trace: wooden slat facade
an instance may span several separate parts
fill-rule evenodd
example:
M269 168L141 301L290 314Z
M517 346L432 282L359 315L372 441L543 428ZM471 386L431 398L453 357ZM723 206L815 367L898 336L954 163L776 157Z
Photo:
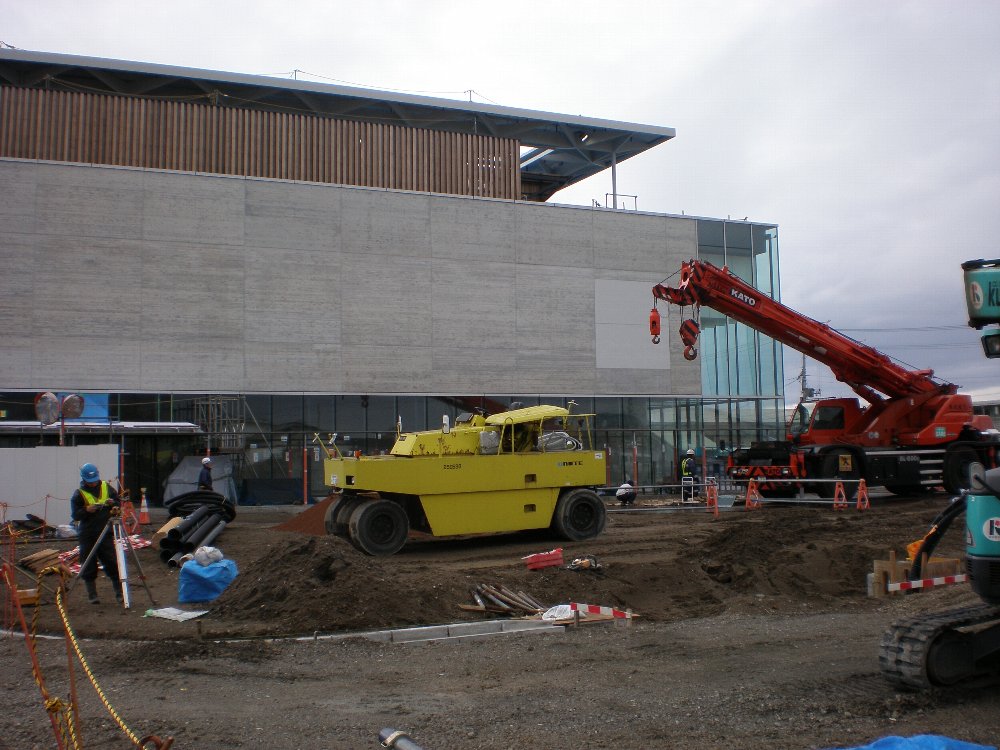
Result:
M286 113L132 97L0 86L0 157L101 164L282 179L508 199L521 198L519 143L515 140Z

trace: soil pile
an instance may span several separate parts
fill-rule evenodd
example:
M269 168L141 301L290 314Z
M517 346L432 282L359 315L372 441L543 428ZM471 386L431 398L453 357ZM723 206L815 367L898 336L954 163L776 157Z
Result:
M630 609L648 621L672 621L733 611L832 609L866 600L865 578L875 559L885 559L891 547L901 553L907 543L923 535L942 502L923 500L879 505L866 512L832 510L812 507L769 507L756 511L733 511L716 518L706 512L648 513L611 513L606 534L591 541L562 544L566 563L578 556L594 555L601 568L577 571L559 567L529 572L520 558L561 544L544 531L475 539L412 541L397 555L387 558L368 558L342 538L320 535L325 508L247 513L233 521L216 544L238 566L239 576L215 602L182 607L209 611L197 620L181 623L141 616L150 605L142 585L132 584L133 610L119 615L109 595L99 608L86 605L79 585L68 596L71 621L81 636L126 636L151 639L202 636L217 637L299 635L413 626L482 618L483 614L459 610L459 604L472 604L471 588L482 582L525 591L547 606L572 601ZM165 567L150 547L137 553L157 606L176 605L178 569ZM41 628L56 631L60 626L54 606L41 607ZM951 533L952 553L959 555L960 535ZM107 580L100 579L98 588L107 592Z

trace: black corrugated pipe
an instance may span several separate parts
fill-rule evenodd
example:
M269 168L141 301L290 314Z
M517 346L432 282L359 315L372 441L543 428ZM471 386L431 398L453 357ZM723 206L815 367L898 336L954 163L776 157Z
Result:
M203 490L198 490L174 497L164 502L164 506L169 512L172 517L188 515L204 505L208 505L213 509L223 513L227 521L234 520L236 513L235 504L219 493Z
M205 517L199 518L195 525L189 528L183 538L175 538L165 537L160 540L160 551L159 555L162 562L168 563L176 567L174 557L178 557L195 549L187 544L188 539L197 538L197 535L210 533L221 518L220 514L214 513Z
M219 536L226 527L227 523L224 519L220 519L216 525L200 542L199 546L208 546Z
M186 553L182 551L178 551L168 558L166 561L169 567L180 567L181 563L181 559ZM163 555L161 551L161 559Z
M169 535L161 539L159 545L161 549L168 550L175 552L183 549L184 544L184 540L197 533L207 522L211 522L212 517L217 517L216 513L201 518L193 525L188 528L182 536L178 537L170 537Z
M208 505L202 505L185 518L178 524L167 532L166 538L174 540L179 540L185 536L198 522L213 510L212 506Z
M404 732L388 728L383 728L379 733L379 739L383 747L390 748L396 748L399 750L424 750L419 746Z
M201 541L208 533L214 529L218 522L223 520L221 515L216 513L208 517L204 523L200 525L182 541L180 549L186 552L191 552L201 545Z

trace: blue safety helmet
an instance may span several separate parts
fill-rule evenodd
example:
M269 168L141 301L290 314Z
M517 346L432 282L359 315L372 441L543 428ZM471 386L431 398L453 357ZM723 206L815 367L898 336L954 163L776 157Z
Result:
M91 483L100 481L99 469L93 463L86 463L80 467L80 473L82 481L86 483Z

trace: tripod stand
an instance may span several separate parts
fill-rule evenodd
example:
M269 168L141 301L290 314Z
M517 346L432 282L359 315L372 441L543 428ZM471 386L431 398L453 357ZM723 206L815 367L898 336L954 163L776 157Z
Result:
M80 573L76 575L75 581L96 555L109 530L112 534L118 568L123 607L128 610L131 606L126 555L126 551L130 553L138 571L140 580L152 605L157 606L146 582L145 576L130 537L124 530L120 511L114 507L106 524L87 557L81 565Z

